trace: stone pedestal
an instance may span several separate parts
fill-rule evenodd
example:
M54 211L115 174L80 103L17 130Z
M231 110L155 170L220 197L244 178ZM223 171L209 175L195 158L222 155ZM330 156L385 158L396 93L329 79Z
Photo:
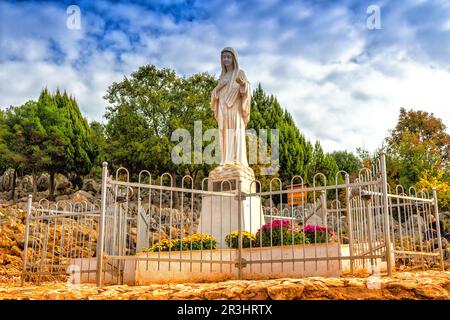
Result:
M226 165L218 167L210 172L208 182L208 190L213 191L227 193L234 196L219 195L204 195L202 201L202 209L198 228L198 232L210 234L219 242L219 248L226 248L225 237L228 234L238 229L238 211L239 201L235 196L239 183L241 184L241 190L246 193L256 192L256 183L254 182L254 174L252 168L239 165ZM261 204L261 200L259 196L247 196L241 201L242 219L242 230L248 231L255 234L260 227L265 223Z

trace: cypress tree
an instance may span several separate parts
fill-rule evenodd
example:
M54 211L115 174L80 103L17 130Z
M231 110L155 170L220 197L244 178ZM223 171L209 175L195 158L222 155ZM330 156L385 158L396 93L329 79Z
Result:
M17 175L18 168L23 172L30 172L33 178L33 193L35 196L37 189L36 181L38 173L42 171L45 166L49 164L49 158L47 157L43 148L43 144L47 136L46 130L41 123L37 113L37 104L33 101L29 101L22 105L17 107L10 107L6 112L4 121L7 127L7 132L4 136L4 147L2 151L2 158L7 159L8 165L13 167L15 172L13 184L12 197L14 200L15 190L15 179Z
M0 172L3 173L7 168L11 166L10 153L7 142L6 140L9 132L9 128L8 123L6 117L6 112L2 110L0 110Z
M76 101L73 97L69 97L65 91L62 95L58 89L55 94L50 94L46 88L41 93L38 102L38 114L44 127L47 132L47 138L44 143L46 154L51 158L51 164L46 168L50 175L50 198L53 197L55 188L54 179L56 173L74 173L76 176L88 174L92 166L92 162L95 157L95 150L90 139L92 135L91 129L86 119L83 118ZM77 185L80 186L81 179L78 179Z
M252 100L250 121L247 127L257 130L264 129L268 129L268 140L271 141L270 129L279 129L279 176L284 185L289 185L292 179L295 175L299 175L306 181L308 174L308 168L313 156L311 143L301 134L290 113L286 110L282 108L276 98L272 95L267 95L259 84L253 93ZM298 184L298 181L293 182Z

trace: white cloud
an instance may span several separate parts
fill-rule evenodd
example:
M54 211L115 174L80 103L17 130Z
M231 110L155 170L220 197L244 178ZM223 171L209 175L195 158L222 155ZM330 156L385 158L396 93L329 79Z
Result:
M29 99L36 99L42 87L65 89L76 97L83 112L89 120L101 120L107 103L103 98L109 85L148 63L171 68L182 74L208 71L218 76L220 51L224 46L235 46L240 54L240 63L254 86L260 83L267 92L275 95L282 105L292 113L302 132L312 141L319 139L327 151L342 149L353 150L363 145L370 150L380 146L389 129L395 125L400 107L420 109L434 113L449 125L450 78L449 67L442 58L450 47L443 42L439 48L423 41L428 38L420 24L413 28L406 16L407 6L392 9L389 15L382 6L383 29L379 34L365 30L365 10L356 13L342 6L321 7L300 2L281 7L276 1L266 2L250 11L246 3L237 2L228 10L216 10L200 20L177 20L172 15L155 12L141 6L127 4L113 5L101 0L97 5L103 13L82 9L82 30L74 32L65 28L65 9L51 4L35 6L28 4L20 5L0 4L0 9L8 13L2 25L6 31L0 42L0 106L18 105ZM13 28L20 17L33 14L19 29ZM431 39L449 36L441 29L442 35L429 34ZM441 26L448 22L449 13L446 20L435 22ZM111 19L121 27L111 26ZM418 2L411 7L424 5Z

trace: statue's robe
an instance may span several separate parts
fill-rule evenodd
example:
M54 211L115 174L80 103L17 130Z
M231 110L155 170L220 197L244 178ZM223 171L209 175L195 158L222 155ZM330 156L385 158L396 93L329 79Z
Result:
M211 107L214 112L219 127L221 156L221 165L230 164L240 164L248 167L246 151L245 129L248 123L250 116L250 105L251 93L250 84L243 70L238 69L237 72L231 72L222 76L221 79L228 79L228 84L220 90L214 89L211 96ZM235 79L239 79L244 83L241 86Z

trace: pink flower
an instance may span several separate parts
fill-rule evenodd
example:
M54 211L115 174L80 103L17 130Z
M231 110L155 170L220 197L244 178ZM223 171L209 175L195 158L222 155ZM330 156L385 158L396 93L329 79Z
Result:
M292 225L290 221L288 220L282 220L276 219L278 220L273 220L272 223L267 223L262 226L260 230L270 230L272 227L272 229L277 228L291 227Z
M323 226L319 226L307 225L308 226L304 227L303 232L306 233L323 232L327 232L331 235L333 235L333 234L327 227Z
M291 226L291 222L287 220L280 220L276 219L278 220L273 220L272 223L268 223L262 226L261 229L265 230L267 229L281 227L287 227Z

